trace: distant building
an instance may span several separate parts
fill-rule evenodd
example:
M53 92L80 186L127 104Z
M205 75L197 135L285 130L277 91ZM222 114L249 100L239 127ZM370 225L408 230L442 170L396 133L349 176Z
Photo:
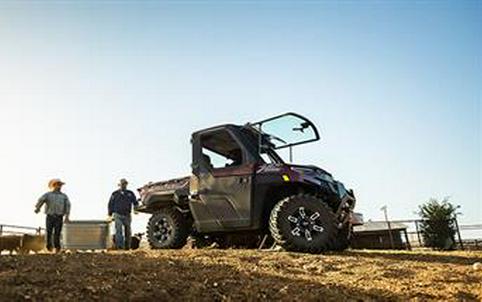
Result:
M407 233L407 228L406 224L390 222L390 229L387 222L381 221L373 222L375 221L369 221L361 225L354 227L354 234L351 245L352 248L365 249L410 249L410 245L406 243L408 238ZM393 246L390 239L390 238L390 232L393 240Z

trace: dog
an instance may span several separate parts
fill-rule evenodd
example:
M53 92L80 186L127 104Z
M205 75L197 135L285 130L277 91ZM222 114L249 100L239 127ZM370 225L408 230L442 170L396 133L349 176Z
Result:
M140 247L140 243L144 234L145 233L137 233L132 236L131 237L131 244L130 248L131 250L135 250L139 248ZM115 239L115 235L112 235L112 239L113 247L117 246L116 245Z
M41 235L36 235L24 234L23 236L23 240L22 245L20 248L20 253L23 254L29 254L31 250L35 253L37 253L43 250L45 246L45 236Z
M14 252L18 254L23 244L23 236L17 235L3 235L5 236L0 236L0 253L5 250L9 252L11 256L13 252Z

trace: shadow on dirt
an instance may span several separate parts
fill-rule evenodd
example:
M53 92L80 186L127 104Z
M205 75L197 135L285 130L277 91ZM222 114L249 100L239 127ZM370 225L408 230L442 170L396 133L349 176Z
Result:
M389 253L372 251L366 252L367 251L347 250L349 251L340 252L335 255L343 255L359 257L370 258L387 259L399 261L431 262L434 263L458 264L461 265L471 265L475 262L482 262L482 257L467 257L456 255L452 255L448 252L442 255L435 254L413 253Z
M147 256L141 253L135 254L92 254L9 256L0 258L0 290L5 300L27 300L31 299L64 301L69 300L83 300L87 301L98 300L107 301L130 300L138 301L155 300L174 300L203 301L236 300L247 301L264 299L273 300L305 301L310 300L406 300L410 296L399 296L388 290L383 289L364 289L341 284L326 284L257 272L245 272L225 263L213 264L205 264L193 259L184 259L163 255L159 257Z

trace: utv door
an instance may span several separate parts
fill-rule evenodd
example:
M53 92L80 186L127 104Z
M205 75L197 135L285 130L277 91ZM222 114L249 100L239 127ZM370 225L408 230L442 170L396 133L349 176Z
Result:
M197 230L201 232L208 232L225 231L230 229L237 230L249 227L251 223L251 197L255 164L251 161L239 138L231 131L224 127L219 129L209 130L193 137L193 175L191 181L191 200L190 205Z

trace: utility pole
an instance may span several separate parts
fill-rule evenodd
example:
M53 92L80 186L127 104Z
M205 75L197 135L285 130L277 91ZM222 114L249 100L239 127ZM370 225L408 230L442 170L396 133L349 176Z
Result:
M394 249L394 242L392 234L390 221L388 220L387 207L385 204L380 210L384 212L385 220L387 224L388 228L390 243L391 248Z
M457 218L457 212L455 212L454 215L454 219L457 233L460 246L461 250L464 250L464 247L462 239L460 232L460 230ZM456 206L456 209L459 209L460 207L460 205Z

